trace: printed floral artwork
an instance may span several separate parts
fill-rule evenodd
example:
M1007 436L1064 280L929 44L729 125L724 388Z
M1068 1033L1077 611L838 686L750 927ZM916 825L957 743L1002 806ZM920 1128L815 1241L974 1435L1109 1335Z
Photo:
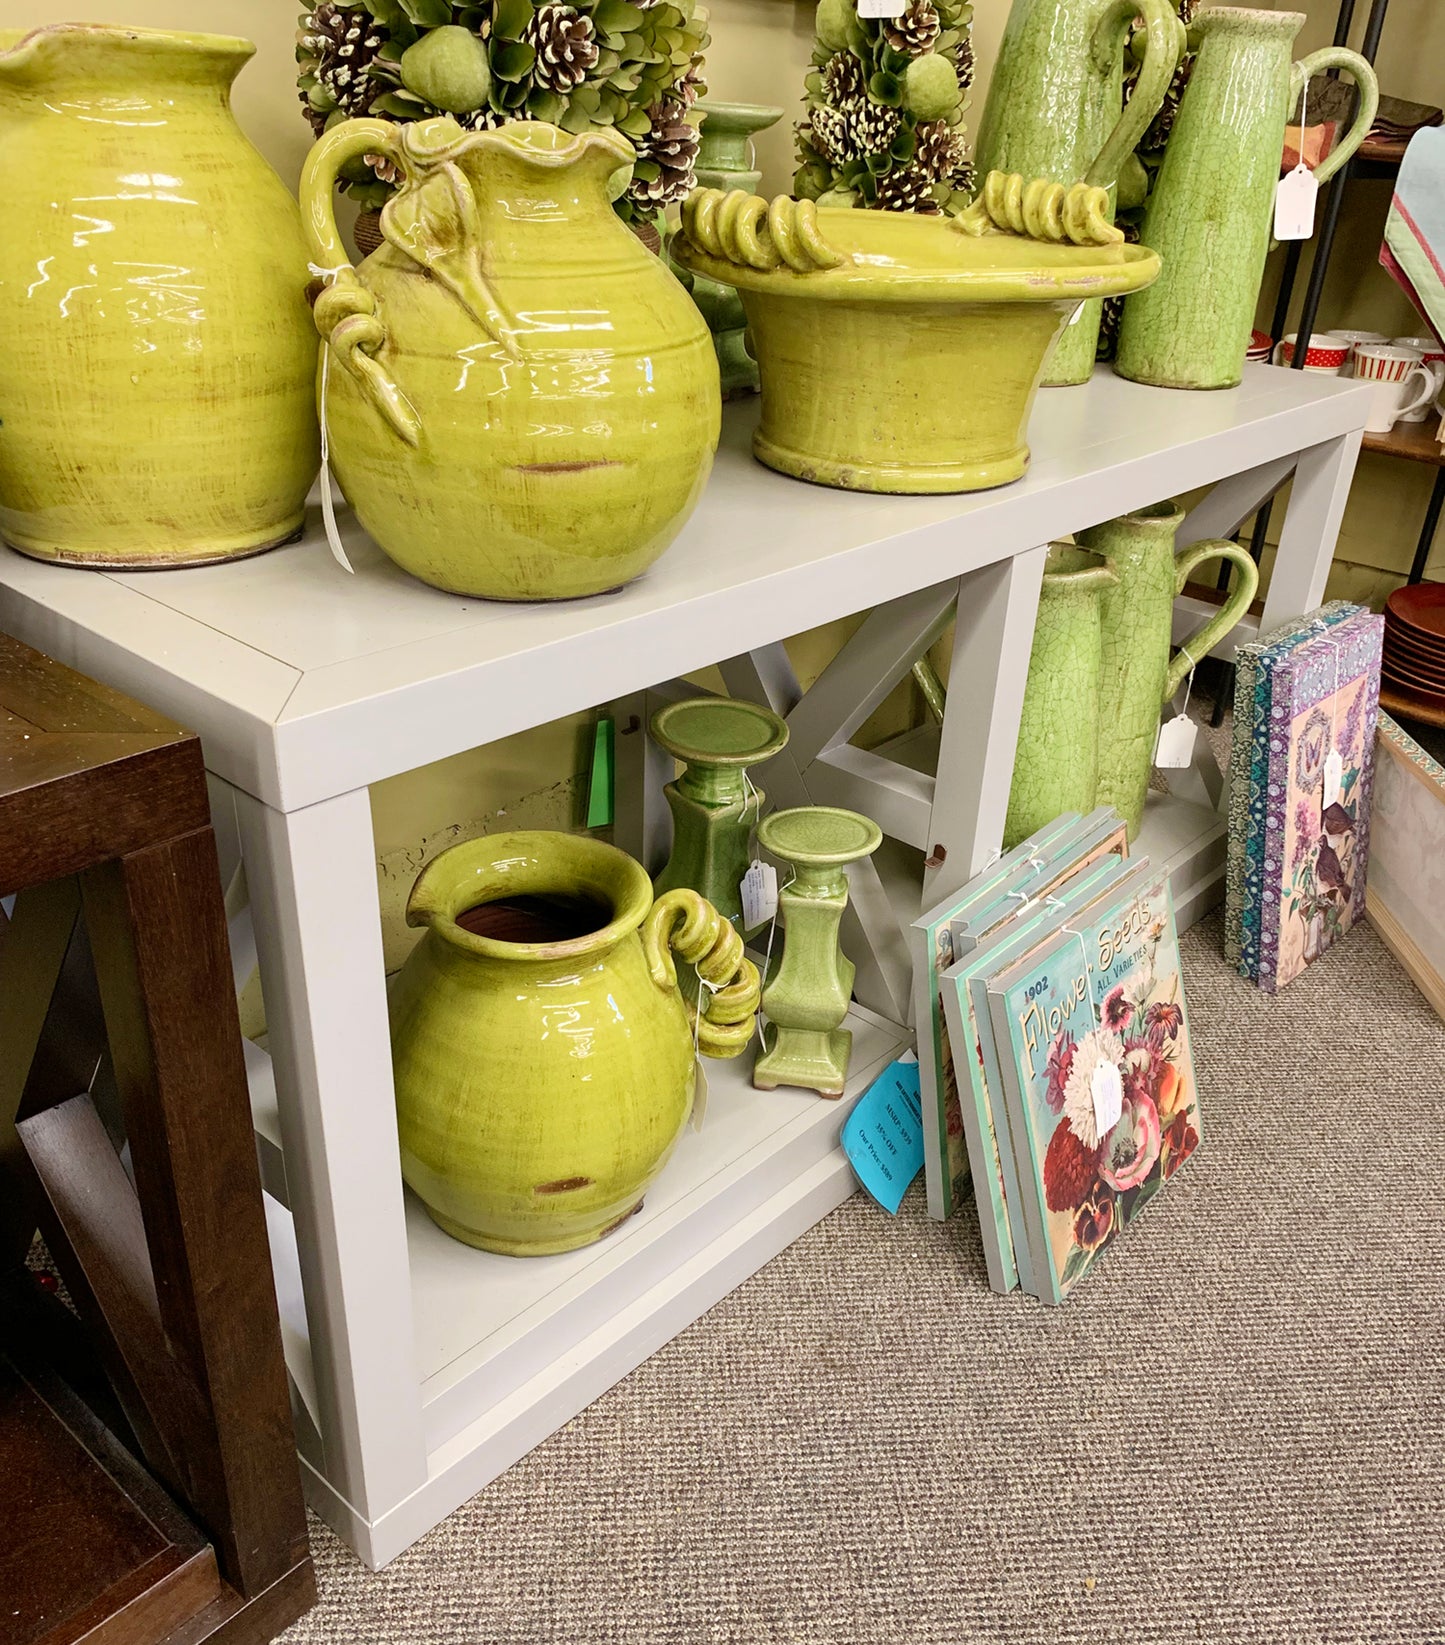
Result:
M1010 979L1003 999L1013 1040L1016 1096L1021 1097L1041 1189L1044 1244L1059 1300L1092 1266L1108 1243L1131 1225L1197 1148L1201 1131L1174 924L1165 880L1147 881L1143 890L1092 915L1068 941L1056 945L1024 976ZM1099 1097L1112 1084L1118 1094L1116 1109ZM1118 1116L1101 1131L1100 1117Z

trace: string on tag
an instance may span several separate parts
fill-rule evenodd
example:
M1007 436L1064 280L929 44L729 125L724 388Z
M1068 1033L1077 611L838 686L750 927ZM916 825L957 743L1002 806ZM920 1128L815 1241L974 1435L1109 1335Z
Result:
M694 1015L694 1057L700 1064L700 1025L706 1010L701 994ZM722 990L723 984L710 982L699 973L697 979L700 989L705 990L708 995L715 995Z
M1343 773L1343 758L1337 746L1338 696L1340 677L1340 658L1338 639L1327 639L1333 659L1334 675L1330 704L1330 740L1321 775L1321 815L1339 798L1340 783Z
M1091 1080L1091 1097L1096 1131L1099 1138L1104 1137L1119 1121L1122 1115L1123 1087L1122 1068L1118 1062L1101 1060L1094 1069ZM1093 1018L1098 1019L1101 1015L1084 933L1062 922L1060 930L1078 940L1085 967L1085 979Z
M323 359L319 402L320 466L319 478L324 528L333 558L348 574L356 575L349 560L337 526L329 458L329 436L327 410L329 375L332 351L328 342L323 342ZM343 272L351 269L350 263L328 268L308 262L308 270L315 277L333 283Z
M1178 717L1182 717L1187 714L1188 706L1191 698L1193 681L1197 664L1187 646L1181 644L1180 651L1188 660L1190 665L1185 685L1185 693L1182 705L1178 711Z

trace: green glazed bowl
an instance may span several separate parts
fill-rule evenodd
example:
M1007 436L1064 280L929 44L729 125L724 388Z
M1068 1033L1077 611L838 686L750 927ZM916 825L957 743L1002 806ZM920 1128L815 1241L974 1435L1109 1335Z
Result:
M817 483L871 492L944 493L988 488L1019 479L1029 464L1025 432L1033 398L1053 346L1083 300L1137 291L1157 277L1160 259L1145 247L1124 244L1078 191L992 175L989 213L981 201L962 218L858 210L700 190L689 197L671 255L683 268L740 290L761 375L762 407L753 451L770 468Z

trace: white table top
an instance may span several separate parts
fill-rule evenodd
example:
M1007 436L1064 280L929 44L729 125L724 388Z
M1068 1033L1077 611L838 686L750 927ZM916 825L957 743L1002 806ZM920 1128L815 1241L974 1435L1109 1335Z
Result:
M509 605L458 598L417 582L392 564L344 512L341 527L356 576L334 564L314 509L303 540L251 560L187 571L112 574L42 565L0 547L0 628L151 704L201 732L210 768L278 809L298 808L760 646L993 562L1123 512L1361 429L1370 397L1361 384L1252 365L1239 389L1208 393L1151 389L1099 372L1087 386L1040 391L1029 428L1034 463L1023 481L991 491L923 499L862 495L808 485L767 471L749 455L757 402L729 406L714 472L702 502L674 545L646 575L614 594L555 604Z

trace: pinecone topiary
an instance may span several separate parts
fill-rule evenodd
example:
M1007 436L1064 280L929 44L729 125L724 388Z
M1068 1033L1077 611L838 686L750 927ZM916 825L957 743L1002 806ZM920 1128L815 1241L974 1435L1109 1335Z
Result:
M876 205L883 210L929 214L937 214L941 209L933 193L936 179L917 164L916 160L904 166L896 166L877 180Z
M898 133L901 125L901 117L897 111L865 98L845 110L845 119L854 153L860 155L880 154L886 152Z
M699 146L699 131L686 119L687 105L680 96L666 99L650 111L652 124L648 133L635 142L638 158L628 192L630 198L647 210L656 210L680 201L692 191L695 183L695 167Z
M938 39L941 32L940 15L930 0L913 0L899 17L882 20L883 37L893 49L908 56L918 56L930 50Z
M965 137L944 119L919 124L916 128L913 165L937 181L951 180L970 167L968 145Z
M811 108L808 120L799 123L799 134L818 154L835 166L841 167L857 155L848 114L841 109L825 105Z
M860 60L849 52L835 52L824 65L820 77L822 93L828 104L841 108L862 100L866 94L864 74Z
M523 43L533 48L535 55L532 76L534 84L543 91L564 95L574 90L596 66L600 55L592 19L558 0L548 0L529 19L521 37Z
M349 9L333 0L322 0L302 16L297 38L298 54L330 101L347 116L365 115L377 90L368 71L388 38L387 31L363 9ZM303 91L302 99L307 117L319 136L329 114L315 107Z

